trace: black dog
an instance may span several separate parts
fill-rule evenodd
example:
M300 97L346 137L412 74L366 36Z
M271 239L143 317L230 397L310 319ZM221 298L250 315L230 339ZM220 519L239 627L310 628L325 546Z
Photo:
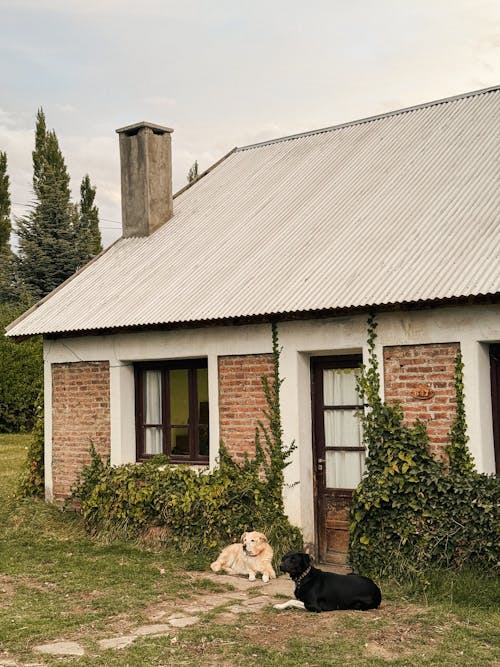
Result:
M381 602L381 592L378 586L369 578L354 574L342 575L322 571L312 566L311 559L308 554L299 552L288 552L283 558L280 566L280 570L289 574L295 584L295 597L302 602L307 610L315 612L352 609L357 610L377 609Z

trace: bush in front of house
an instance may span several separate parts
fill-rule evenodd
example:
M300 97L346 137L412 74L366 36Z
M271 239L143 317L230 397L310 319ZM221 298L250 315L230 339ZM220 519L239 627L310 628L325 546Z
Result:
M219 457L219 466L211 471L197 471L185 465L169 465L166 457L156 457L149 461L115 467L99 456L91 443L91 463L83 469L68 504L79 506L87 528L91 533L132 538L147 534L151 528L159 528L159 533L184 552L196 552L212 556L222 547L239 540L244 531L255 530L265 533L274 551L275 568L286 551L302 549L303 541L301 531L290 524L284 510L283 498L284 470L295 447L293 443L288 447L283 444L280 410L279 393L282 382L279 376L279 345L276 325L272 325L272 341L274 368L272 382L263 376L262 381L267 407L265 414L266 423L259 421L255 434L255 456L246 458L242 464L235 463L221 442Z
M284 512L282 503L276 501L275 495L269 488L267 479L260 474L258 466L250 458L242 465L233 462L222 446L220 465L212 472L198 472L187 466L167 464L163 456L142 463L111 466L108 460L103 460L92 446L90 464L83 471L70 499L70 504L77 503L88 531L92 534L114 538L134 539L146 534L153 527L158 527L166 545L170 544L184 552L199 552L211 558L222 547L239 539L242 533L249 530L258 530L265 533L275 552L276 565L285 551L303 548L301 532L290 524Z
M352 497L349 561L359 571L377 576L418 577L431 567L475 568L492 572L498 567L498 545L500 541L500 484L497 478L476 473L467 445L463 391L462 363L460 353L456 359L455 381L457 410L444 460L438 460L431 454L425 425L417 420L412 426L404 422L402 408L398 405L388 405L380 399L380 384L377 359L374 350L376 322L372 316L369 320L369 366L363 370L359 383L359 392L368 408L361 418L368 453L365 476Z

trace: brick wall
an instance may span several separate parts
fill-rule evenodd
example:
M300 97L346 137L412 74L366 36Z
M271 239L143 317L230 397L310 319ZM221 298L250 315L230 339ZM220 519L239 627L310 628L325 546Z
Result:
M455 357L459 349L459 343L392 346L384 347L384 368L385 398L387 402L398 401L403 408L405 418L409 423L418 418L426 423L430 441L431 450L438 456L442 455L448 440L447 435L456 413L456 404L454 383ZM426 398L426 391L431 395Z
M259 419L264 420L263 410L267 408L261 381L262 376L273 377L273 362L271 353L259 355L231 356L220 356L218 362L219 384L219 404L220 436L228 451L235 460L242 461L245 452L251 455L255 453L254 442L255 428Z
M108 362L79 362L77 363L52 364L52 460L54 501L60 501L68 496L72 485L82 467L89 462L89 447L91 438L99 454L106 456L110 455L110 386Z

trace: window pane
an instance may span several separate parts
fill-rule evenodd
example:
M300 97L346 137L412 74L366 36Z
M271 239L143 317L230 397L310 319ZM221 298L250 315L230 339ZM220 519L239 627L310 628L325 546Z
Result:
M162 422L161 384L161 372L156 370L145 371L144 386L144 416L146 424L161 424Z
M203 425L199 427L199 456L209 456L209 431L208 426L203 426Z
M357 411L344 409L336 410L331 410L325 409L324 414L325 447L358 447L362 446L361 420L356 416Z
M341 369L329 369L323 371L323 379L324 405L334 406L351 405L360 405L359 397L356 391L356 377L359 372L359 368L343 368Z
M188 382L188 369L178 369L176 370L171 370L169 375L170 379L170 423L173 425L187 425L189 422L189 405Z
M161 454L163 450L162 437L162 429L157 427L145 427L145 453L148 455L154 455Z
M171 428L171 454L174 456L185 456L189 455L190 451L189 444L189 430L187 426L185 427L175 427Z
M329 488L339 488L352 489L356 488L360 481L364 470L365 452L348 452L328 451L325 453L326 463L326 486Z
M208 390L208 368L197 369L197 389L198 411L198 454L201 456L209 456L209 413Z

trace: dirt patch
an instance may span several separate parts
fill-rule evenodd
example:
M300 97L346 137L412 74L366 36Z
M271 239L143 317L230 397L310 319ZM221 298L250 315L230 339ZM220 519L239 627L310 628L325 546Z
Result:
M430 632L429 627L422 621L417 620L429 611L422 607L411 605L404 606L385 603L380 609L367 612L343 611L331 613L312 614L298 610L287 610L278 614L270 612L258 614L258 617L245 618L247 622L241 631L245 638L253 643L268 647L285 644L292 640L299 638L306 640L330 640L340 636L345 640L359 637L359 625L363 624L366 637L365 649L368 656L381 658L388 661L412 653L417 645L424 643L435 646L440 640L439 634Z

